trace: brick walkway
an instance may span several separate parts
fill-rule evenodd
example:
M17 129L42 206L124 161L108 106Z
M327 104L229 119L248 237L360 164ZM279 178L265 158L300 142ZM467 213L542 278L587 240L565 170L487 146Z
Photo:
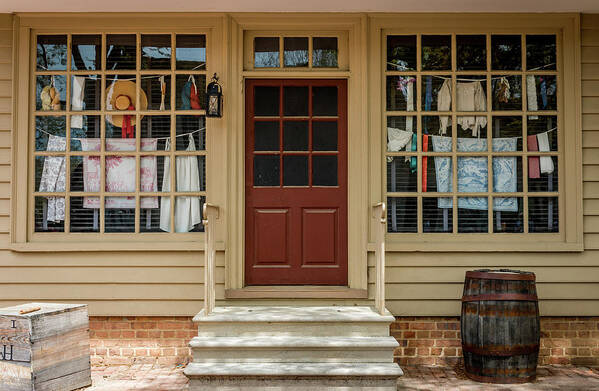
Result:
M543 390L586 391L599 390L599 370L581 367L545 366L538 369L538 378L536 382L523 385L490 385L478 383L466 379L461 370L447 367L403 367L405 374L399 381L399 390L482 391L491 390L514 391ZM187 379L183 374L183 367L158 367L148 364L141 364L132 366L92 367L93 386L84 391L125 391L130 390L163 391L188 390Z

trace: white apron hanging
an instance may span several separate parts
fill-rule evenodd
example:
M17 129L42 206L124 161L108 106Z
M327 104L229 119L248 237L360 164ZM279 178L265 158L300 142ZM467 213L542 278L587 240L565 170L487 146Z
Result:
M188 232L192 230L194 226L201 223L202 219L201 212L200 197L196 196L177 196L175 199L175 232ZM197 156L178 156L176 159L176 188L178 192L199 192L200 188L198 160ZM170 233L170 215L171 203L170 197L161 197L160 229ZM170 158L165 156L164 163L164 170L162 186L162 191L166 192L170 191ZM196 151L193 135L189 134L189 144L186 151ZM165 150L170 150L170 138L166 142Z

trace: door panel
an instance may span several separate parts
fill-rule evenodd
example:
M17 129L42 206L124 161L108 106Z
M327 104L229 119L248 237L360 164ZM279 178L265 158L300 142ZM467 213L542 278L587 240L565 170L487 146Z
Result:
M245 160L246 194L246 242L245 258L246 285L289 285L294 284L347 285L347 82L343 80L246 80L246 153Z

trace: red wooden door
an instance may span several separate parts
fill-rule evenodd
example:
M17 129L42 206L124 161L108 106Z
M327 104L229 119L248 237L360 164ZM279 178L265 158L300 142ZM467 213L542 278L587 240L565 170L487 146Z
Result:
M245 277L247 285L288 285L299 284L322 285L347 285L347 82L343 80L246 80L246 90L245 217Z

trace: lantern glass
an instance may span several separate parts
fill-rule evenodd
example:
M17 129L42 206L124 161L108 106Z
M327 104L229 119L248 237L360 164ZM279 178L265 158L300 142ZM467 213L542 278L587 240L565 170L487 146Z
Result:
M208 116L215 117L219 117L221 116L220 109L220 94L210 94L208 98Z

